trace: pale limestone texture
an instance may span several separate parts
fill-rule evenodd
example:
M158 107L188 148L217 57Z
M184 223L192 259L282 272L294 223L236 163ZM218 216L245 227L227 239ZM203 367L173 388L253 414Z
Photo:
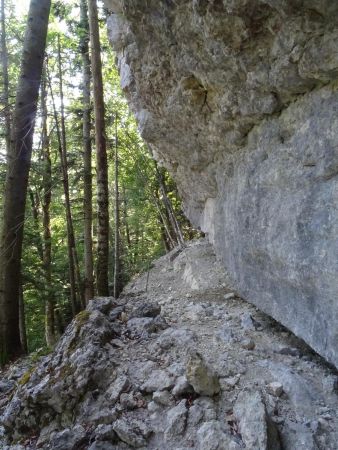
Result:
M155 158L165 165L175 177L184 201L187 216L206 232L233 280L234 287L239 294L288 327L338 368L338 200L338 84L338 1L331 0L105 0L111 14L108 19L110 40L117 54L122 86L136 115L143 137L148 143Z

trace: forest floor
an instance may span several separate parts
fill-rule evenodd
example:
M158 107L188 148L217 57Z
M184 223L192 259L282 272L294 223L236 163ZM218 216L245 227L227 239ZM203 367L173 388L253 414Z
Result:
M42 358L38 363L23 359L0 375L0 448L6 450L41 449L66 450L119 450L135 448L165 450L234 450L244 448L254 450L338 450L338 374L301 341L279 324L236 295L227 276L218 264L211 248L204 240L191 242L185 250L175 250L157 261L150 270L129 284L119 300L109 298L93 300L86 311L79 314L67 330L53 354Z

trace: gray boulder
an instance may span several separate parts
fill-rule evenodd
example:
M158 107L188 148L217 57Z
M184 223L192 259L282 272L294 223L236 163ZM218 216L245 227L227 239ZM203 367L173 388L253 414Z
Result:
M150 431L143 422L138 421L134 420L129 421L128 419L123 418L116 421L113 426L113 429L121 441L129 445L134 448L142 447L146 445L146 438L150 436Z
M165 440L169 441L176 437L180 435L184 432L186 425L188 410L186 406L186 401L182 400L177 406L168 411L167 416L167 426L165 430Z
M338 4L336 0L306 1L239 0L174 2L165 0L105 1L113 13L108 18L109 38L117 54L122 86L136 115L142 135L148 143L155 158L167 167L175 178L184 201L186 213L195 226L207 233L232 280L237 293L289 328L338 368L338 337L336 325L338 310L338 215L336 202L338 181L338 134L336 120L338 61L336 46L338 34ZM192 287L203 287L203 280L194 277L194 261L187 261L185 278Z
M234 413L237 418L239 425L239 431L246 448L257 450L280 450L280 443L274 425L270 422L260 393L256 391L241 391L234 406Z
M205 422L198 430L197 434L198 450L240 450L241 446L233 440L229 434L227 434L222 425L221 422L215 420L213 421Z
M149 377L142 386L140 390L150 393L167 389L169 389L174 386L175 378L165 370L154 370Z
M54 433L51 435L50 442L51 448L54 450L73 450L81 444L87 443L85 442L86 433L83 427L78 425L71 429L66 429L60 432Z

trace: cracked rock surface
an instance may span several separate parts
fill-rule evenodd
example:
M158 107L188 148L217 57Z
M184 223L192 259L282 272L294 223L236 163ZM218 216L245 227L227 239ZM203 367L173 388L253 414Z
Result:
M105 0L111 14L108 19L109 36L118 58L122 86L136 115L142 133L154 156L170 170L178 184L188 217L208 235L240 295L289 328L329 361L338 367L338 333L336 324L338 315L338 207L338 129L337 125L338 83L338 2L333 0Z
M192 242L184 249L174 251L158 260L150 271L128 285L120 299L100 298L91 301L86 311L79 314L68 328L53 353L35 362L29 359L21 360L0 375L0 449L8 450L125 450L134 448L156 450L239 450L244 448L252 450L336 450L338 439L338 415L337 374L305 345L283 327L239 298L228 283L226 274L217 263L210 245L204 240ZM204 290L196 290L194 280L204 278ZM205 263L205 252L209 253L209 264ZM255 345L242 345L251 340ZM249 317L253 326L247 326Z

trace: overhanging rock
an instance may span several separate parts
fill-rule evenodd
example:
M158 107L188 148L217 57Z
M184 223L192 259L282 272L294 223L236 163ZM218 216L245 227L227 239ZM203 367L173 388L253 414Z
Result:
M169 169L176 179L190 219L208 233L219 256L226 266L240 294L292 330L338 368L338 46L338 4L335 0L105 0L111 12L108 21L110 39L118 55L122 86L138 119L141 131L157 159Z

